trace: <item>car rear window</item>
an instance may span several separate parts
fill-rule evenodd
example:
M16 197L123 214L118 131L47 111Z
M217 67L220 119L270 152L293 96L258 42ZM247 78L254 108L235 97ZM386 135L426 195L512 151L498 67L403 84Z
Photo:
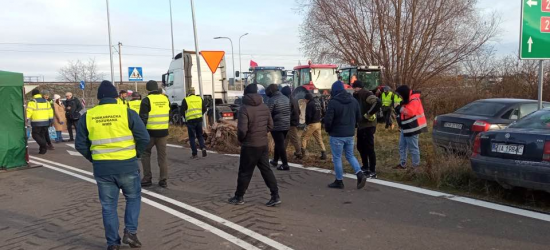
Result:
M507 106L506 104L490 102L472 102L457 110L455 113L460 114L468 115L485 116L493 117L494 116Z
M509 126L512 128L517 128L540 129L550 129L550 110L541 110L533 113L519 120L511 125Z

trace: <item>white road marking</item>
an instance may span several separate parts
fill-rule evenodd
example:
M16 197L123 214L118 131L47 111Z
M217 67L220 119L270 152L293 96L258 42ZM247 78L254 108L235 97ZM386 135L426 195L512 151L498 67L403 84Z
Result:
M408 185L387 181L376 179L368 179L367 181L371 183L403 190L446 199L458 202L472 205L502 212L540 220L550 222L550 215L509 206L489 202L440 192ZM305 167L301 164L292 163L288 163L289 166L296 168L328 174L333 174L335 173L331 170L314 167ZM344 177L352 179L357 179L354 174L344 174ZM240 157L240 155L232 154L224 154L224 155L236 157Z
M162 195L146 190L142 190L142 193L152 196L156 198L172 204L179 207L197 214L221 224L264 243L276 249L285 250L291 250L293 249L269 238L232 222L224 219L220 217L197 208L184 203ZM30 156L33 159L52 164L77 172L91 176L94 175L90 172L70 166L60 163L36 157Z
M167 144L168 147L179 148L185 148L184 146L180 145L171 144ZM207 149L207 153L215 154L219 154L216 151L208 150Z
M70 150L65 150L72 156L82 156L79 152Z
M74 149L75 149L75 144L67 144L69 143L65 144L66 145Z
M152 206L172 215L189 222L210 232L224 239L229 241L242 248L248 250L260 250L260 249L242 240L219 229L199 220L182 213L159 203L146 198L142 196L142 202ZM30 163L40 164L49 169L57 171L80 179L91 183L96 184L96 182L94 179L77 174L72 172L49 165L37 161L31 160ZM42 161L50 162L40 158L32 157L38 160L44 160ZM87 174L91 174L86 171L77 171L79 172L83 172ZM68 169L74 170L72 167ZM55 164L58 165L63 165L61 164Z

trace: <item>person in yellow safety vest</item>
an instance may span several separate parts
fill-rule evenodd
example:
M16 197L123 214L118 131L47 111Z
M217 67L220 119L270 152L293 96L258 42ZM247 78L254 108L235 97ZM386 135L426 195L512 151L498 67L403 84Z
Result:
M131 96L132 98L132 100L128 102L129 104L129 108L135 111L139 114L140 113L141 99L141 95L137 92L133 92Z
M394 107L396 103L398 96L394 93L392 92L390 87L389 86L385 86L384 88L384 92L380 95L382 103L382 111L384 118L385 123L385 127L386 129L391 128L392 130L394 129L394 125L392 119Z
M200 96L195 95L195 89L191 87L188 92L187 96L182 102L181 115L185 117L186 122L188 130L189 141L192 151L192 157L193 159L197 158L197 149L195 139L198 139L200 148L202 152L202 156L206 158L207 153L204 141L203 134L203 115L206 111L206 105Z
M99 85L97 97L100 101L98 105L86 112L79 120L75 144L75 149L93 164L93 174L98 187L99 198L102 208L103 222L108 249L120 249L121 239L119 235L119 219L117 214L119 193L121 189L126 201L124 235L121 242L127 244L132 248L136 248L142 245L137 236L141 199L141 191L138 159L144 150L149 141L149 136L143 123L137 113L117 103L117 90L110 81L104 81Z
M27 119L29 120L32 127L32 136L39 146L39 154L44 154L47 152L48 146L46 137L49 137L49 133L48 129L53 123L53 110L50 103L41 95L39 89L33 89L31 93L33 98L33 99L28 102L26 107Z
M50 92L47 90L43 90L42 93L43 98L50 104L50 106L54 112L54 117L55 115L55 111L53 107L53 100L51 100L50 96ZM55 148L52 143L51 140L49 133L49 130L48 133L46 135L46 141L48 149L49 150L55 150ZM53 122L52 125L50 126L53 126Z
M143 168L143 177L141 181L142 187L148 187L152 185L151 156L152 148L156 146L158 164L160 169L159 186L165 188L167 187L168 167L166 156L170 111L170 100L159 90L158 83L152 80L147 82L146 88L149 92L148 96L141 101L140 112L140 116L147 129L151 139L145 150L141 160Z
M128 108L129 106L129 104L127 100L126 99L128 94L127 90L120 90L118 99L117 100L117 104L126 105L127 105Z

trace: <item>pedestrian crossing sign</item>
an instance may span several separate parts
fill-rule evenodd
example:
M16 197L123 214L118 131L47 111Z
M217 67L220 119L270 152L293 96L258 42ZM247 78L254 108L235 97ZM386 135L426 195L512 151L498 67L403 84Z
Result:
M143 81L142 67L129 67L128 70L128 77L129 81Z

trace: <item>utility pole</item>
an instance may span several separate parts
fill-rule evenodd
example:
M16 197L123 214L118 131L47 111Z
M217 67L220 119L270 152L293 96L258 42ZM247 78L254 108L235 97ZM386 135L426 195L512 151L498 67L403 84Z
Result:
M195 15L194 0L190 0L191 5L192 17L193 27L194 37L195 49L196 55L195 53L197 65L199 88L201 99L205 100L204 99L202 83L202 78L200 66L200 57L198 39L197 32ZM203 117L203 128L207 127L206 126L206 120L204 116ZM212 90L213 92L216 90Z
M175 57L174 44L173 29L172 12L172 7L171 0L169 0L170 10L170 18L171 30L171 34L172 50L172 55L173 59Z
M122 84L123 83L122 70L121 53L121 48L122 44L120 41L118 44L119 63L119 67L120 77L120 84Z
M109 43L110 61L111 76L111 80L112 84L116 86L114 80L114 75L113 58L112 51L111 32L110 21L109 4L109 0L106 0L107 12L108 30Z

